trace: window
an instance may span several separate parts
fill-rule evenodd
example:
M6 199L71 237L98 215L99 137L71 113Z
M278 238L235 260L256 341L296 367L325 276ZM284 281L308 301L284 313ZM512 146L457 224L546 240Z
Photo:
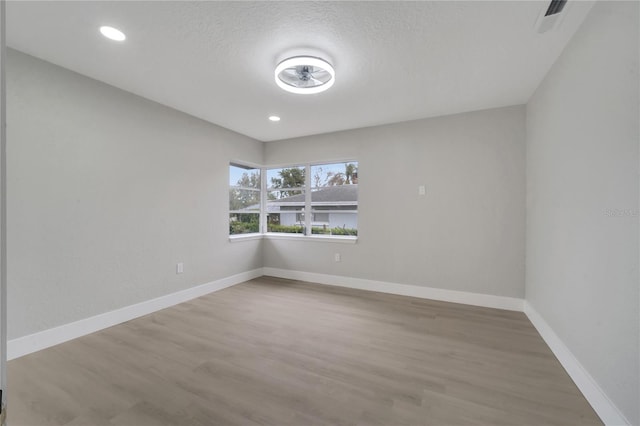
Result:
M268 187L267 208L267 232L288 233L357 236L358 163L354 162L338 163L288 167L267 170Z
M311 196L309 208L311 215L311 221L310 225L312 234L335 235L357 236L358 181L358 162L353 162L310 165L311 181Z
M229 231L230 235L253 233L260 232L261 190L261 170L258 168L235 164L230 164L229 173Z
M230 164L230 235L262 232L291 234L337 236L358 236L358 163L354 161L337 163L297 165L275 168L257 168L234 164Z
M267 199L266 203L267 223L267 232L304 234L305 226L304 212L305 208L306 178L306 167L302 166L293 166L284 168L270 169L266 170L267 182Z

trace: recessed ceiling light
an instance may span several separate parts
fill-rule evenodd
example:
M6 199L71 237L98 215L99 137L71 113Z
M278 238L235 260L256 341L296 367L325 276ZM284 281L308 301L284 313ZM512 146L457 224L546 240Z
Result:
M126 38L125 34L121 31L113 27L107 26L103 26L99 28L102 35L112 40L117 41L124 41Z
M278 116L273 115L268 117L270 121L275 122L277 122L281 120L282 119Z
M307 56L296 56L283 61L275 68L275 80L277 85L284 90L298 94L311 94L323 92L331 87L335 81L335 72L333 67L326 61L319 58Z

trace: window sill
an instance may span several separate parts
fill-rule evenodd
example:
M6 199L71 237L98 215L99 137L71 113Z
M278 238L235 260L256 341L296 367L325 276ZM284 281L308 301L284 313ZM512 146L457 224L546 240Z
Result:
M353 236L331 236L317 235L307 236L299 234L269 233L261 234L254 233L250 234L242 234L229 236L229 242L235 242L248 241L265 239L278 240L301 241L329 242L334 243L340 243L353 244L357 243L358 238Z
M244 234L230 235L229 237L229 241L232 242L250 241L253 240L260 240L263 238L263 234L257 233L252 233L248 234Z
M355 244L359 238L352 236L335 236L313 235L309 236L298 234L265 233L264 236L266 239L281 240L306 241L326 242L341 243Z

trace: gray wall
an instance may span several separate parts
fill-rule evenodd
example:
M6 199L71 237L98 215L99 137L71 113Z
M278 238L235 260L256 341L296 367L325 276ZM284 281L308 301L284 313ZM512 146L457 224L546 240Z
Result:
M526 299L554 330L612 400L633 424L639 424L639 326L638 225L639 161L638 2L598 2L537 91L527 107L527 276Z
M9 338L14 338L91 316L262 266L260 240L233 244L228 243L228 166L230 159L240 159L261 163L264 144L15 51L9 50L7 59L8 149L8 222ZM175 268L178 261L184 262L185 274L176 275Z
M264 266L480 293L514 297L524 297L525 161L525 107L505 108L267 143L265 149L266 165L342 159L353 159L359 161L359 239L355 245L326 242L269 240L264 241ZM427 196L418 196L418 185L426 185ZM342 262L335 263L332 256L337 252L342 253Z
M638 3L599 2L539 88L526 109L527 157L525 162L525 107L511 107L263 144L23 54L8 51L8 100L9 338L19 337L241 272L264 266L514 297L525 297L525 232L526 228L526 299L538 311L632 423L640 423L637 402L639 398L638 185ZM359 239L356 245L327 242L278 240L227 242L228 163L231 159L278 165L344 159L359 160ZM175 275L175 263L185 262L185 274ZM418 185L426 185L427 196L418 196ZM526 227L525 223L525 163L527 175ZM335 252L343 254L340 264L332 261Z
M7 314L6 257L6 145L6 124L5 120L6 114L5 66L6 44L6 2L0 2L0 389L6 389L7 335ZM5 413L6 399L6 392L3 392L0 402L0 410Z

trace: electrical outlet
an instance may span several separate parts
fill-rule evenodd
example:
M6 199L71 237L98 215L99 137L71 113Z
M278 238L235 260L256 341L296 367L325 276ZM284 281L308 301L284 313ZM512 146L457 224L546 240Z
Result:
M336 253L335 252L334 257L335 262L341 262L341 255L340 253Z
M176 264L176 274L182 274L184 271L184 266L183 262L180 262Z
M418 194L422 196L426 194L426 189L424 185L420 185L418 189Z

